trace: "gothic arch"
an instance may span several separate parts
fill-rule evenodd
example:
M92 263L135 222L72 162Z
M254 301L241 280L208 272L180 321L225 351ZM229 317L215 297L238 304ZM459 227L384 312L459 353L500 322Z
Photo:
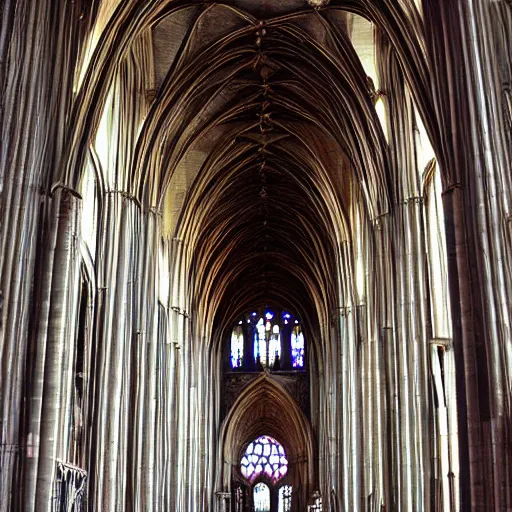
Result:
M245 389L231 408L220 429L217 474L217 491L230 491L232 475L240 460L243 450L248 443L261 435L268 435L277 439L285 448L289 462L289 481L299 488L298 503L305 504L315 487L315 468L316 462L313 433L309 422L289 393L269 373L265 372Z

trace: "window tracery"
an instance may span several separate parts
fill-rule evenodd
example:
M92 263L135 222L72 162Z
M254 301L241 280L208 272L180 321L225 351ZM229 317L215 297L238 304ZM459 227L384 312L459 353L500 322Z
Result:
M285 311L276 313L270 310L262 312L254 311L246 315L245 320L239 320L232 330L230 342L230 367L234 370L261 370L265 369L276 370L305 370L305 341L300 320Z
M259 437L248 445L242 458L241 463L241 474L252 484L258 477L263 476L269 479L275 484L287 474L288 468L288 462L284 448L278 441L271 437L265 435Z

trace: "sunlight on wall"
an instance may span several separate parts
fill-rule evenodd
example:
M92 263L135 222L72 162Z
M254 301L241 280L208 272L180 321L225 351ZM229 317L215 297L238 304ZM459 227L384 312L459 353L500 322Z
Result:
M375 63L374 25L366 19L357 15L353 15L352 22L352 28L350 36L351 41L365 71L368 76L373 80L375 88L379 89L379 83Z
M358 304L364 304L366 301L367 260L366 255L366 237L364 221L364 211L361 198L354 198L353 217L353 238L355 269L355 285Z
M158 299L165 307L169 307L169 297L170 293L169 290L170 286L169 273L169 256L166 244L162 242L160 245L159 250L158 273L159 277L158 281L159 285L158 292Z
M433 388L437 397L437 445L440 480L440 498L442 502L443 510L451 510L450 495L458 495L459 482L457 404L454 350L449 346L452 335L452 326L448 280L447 256L445 234L445 222L442 199L442 183L439 169L431 166L424 187L426 213L425 218L426 239L431 311L432 339L430 349L430 356ZM456 503L452 510L457 512L459 508Z
M113 100L115 100L112 87L107 98L101 119L99 124L94 143L94 147L103 171L106 186L111 187L115 186L115 173L117 154L117 122L112 112Z
M83 176L81 186L82 204L81 235L89 250L93 260L95 259L97 232L97 228L98 206L96 196L96 191L97 187L96 178L92 164L88 163Z
M85 57L81 69L74 87L74 91L77 92L82 85L86 73L100 38L108 22L115 10L121 2L121 0L103 0L100 5L99 11L95 25L89 36L88 40L85 46L87 48Z
M417 164L419 172L422 173L426 166L435 156L435 154L426 131L425 127L419 114L415 108L415 116L416 126L415 135Z
M428 270L431 284L430 288L432 309L432 327L434 338L451 338L451 317L448 284L447 262L444 215L441 193L442 189L440 172L435 169L435 173L426 188L427 204L427 230L428 242L427 246L429 266Z
M375 105L375 108L386 140L389 144L388 126L387 121L387 113L386 106L384 102L382 97L379 97Z
M359 304L364 304L366 298L365 275L365 268L363 258L361 252L358 251L356 261L356 284L357 296ZM359 243L356 245L360 245ZM359 250L361 249L359 246Z

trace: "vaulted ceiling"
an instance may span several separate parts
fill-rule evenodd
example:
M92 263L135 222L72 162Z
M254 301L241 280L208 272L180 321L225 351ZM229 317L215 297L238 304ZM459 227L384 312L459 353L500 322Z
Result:
M308 324L326 323L329 309L335 307L341 245L350 238L350 212L356 196L362 199L370 219L387 212L392 192L386 140L374 105L379 94L375 87L373 26L358 13L377 23L395 46L401 60L414 52L418 13L413 7L398 9L396 2L234 0L221 2L156 2L147 7L142 1L118 5L118 20L103 35L93 71L107 76L107 66L100 66L101 58L112 61L128 44L135 45L138 37L152 37L154 69L153 88L145 93L151 106L140 133L130 168L132 193L144 203L163 212L167 235L185 241L190 255L193 280L192 294L195 310L224 327L246 309L267 304L296 310ZM421 83L424 62L413 54L406 71L409 81ZM92 113L77 122L94 123ZM420 96L424 83L415 92Z
M334 300L338 246L349 237L347 216L355 188L361 188L371 210L387 209L386 144L374 106L375 91L350 40L355 17L341 9L316 10L303 1L284 2L236 2L189 7L165 18L153 29L156 101L160 104L153 134L163 152L165 171L160 177L159 187L170 231L193 246L196 296L206 304L218 306L219 316L227 320L254 306L270 304L294 309L312 321L318 307L328 309ZM371 51L373 40L371 30L368 45Z

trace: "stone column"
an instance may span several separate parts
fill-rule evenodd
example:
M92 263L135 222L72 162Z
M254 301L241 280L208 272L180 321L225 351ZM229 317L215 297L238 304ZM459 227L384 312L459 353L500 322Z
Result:
M104 234L100 242L98 261L98 300L96 336L97 344L94 348L96 361L94 393L91 398L94 402L91 419L92 424L90 465L89 469L91 497L90 505L97 510L122 511L133 505L137 488L137 471L133 466L134 445L132 432L135 424L134 379L142 369L132 366L141 334L136 323L137 286L140 278L138 265L140 232L140 213L138 203L132 198L120 192L111 192L106 195L100 233Z
M215 493L217 497L217 511L220 512L230 512L231 498L231 493L229 492L222 491L218 491Z
M79 246L79 230L80 200L74 192L67 189L57 189L52 196L52 219L48 243L45 247L45 270L42 281L42 290L45 297L37 338L37 355L34 361L29 409L29 435L31 442L25 463L24 510L51 511L53 505L57 460L66 460L68 456L69 440L68 435L72 412L70 399L73 386L73 367L78 307L81 256Z

